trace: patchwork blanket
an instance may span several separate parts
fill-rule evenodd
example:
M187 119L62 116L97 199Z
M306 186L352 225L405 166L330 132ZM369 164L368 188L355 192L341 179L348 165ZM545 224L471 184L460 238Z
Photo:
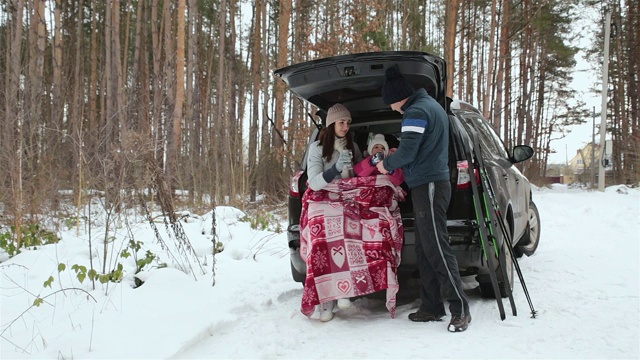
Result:
M397 202L403 200L406 194L402 188L393 184L385 174L376 176L356 177L333 181L320 191L307 190L303 197L300 224L300 254L307 264L307 272L302 299L302 312L309 317L314 313L315 305L331 300L360 296L386 289L386 306L393 319L395 315L396 297L399 287L397 279L397 268L400 263L403 238L403 229L400 212Z

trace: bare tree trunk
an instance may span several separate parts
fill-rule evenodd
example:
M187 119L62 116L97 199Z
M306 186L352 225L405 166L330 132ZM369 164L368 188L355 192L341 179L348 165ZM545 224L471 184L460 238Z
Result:
M468 56L468 59L466 63L467 80L466 89L466 94L465 99L468 99L468 101L472 101L473 97L473 90L474 86L473 77L472 66L474 55L477 51L475 47L476 41L476 35L477 7L469 3L469 16L472 20L470 24L470 32L468 36L468 48L467 52ZM477 105L479 106L479 102Z
M186 73L185 113L184 120L185 128L189 142L189 151L188 155L189 167L187 171L190 175L191 183L191 190L190 197L192 202L197 201L199 204L202 199L203 188L200 174L201 152L201 132L199 131L201 115L198 92L200 80L198 77L199 63L198 39L199 29L198 23L200 15L198 7L197 0L188 0L188 45L187 50Z
M292 58L293 63L298 63L306 60L304 54L308 53L308 46L307 41L309 37L308 29L306 25L309 21L309 13L310 5L308 0L296 0L295 11L292 12L294 17L293 41ZM304 151L303 144L305 140L299 139L303 133L306 135L306 131L300 131L308 127L309 121L302 104L295 97L290 96L291 109L290 123L288 127L288 134L287 136L289 143L288 149L292 150L291 158L293 163L300 159L300 154ZM301 164L295 163L294 168L299 169ZM378 22L382 24L383 20Z
M259 159L259 168L258 177L259 181L258 188L260 192L264 193L272 189L267 185L271 174L266 171L270 166L265 160L271 158L271 154L270 150L272 145L271 143L269 115L269 81L267 71L261 72L262 91L262 114L263 114L261 126L261 141L258 159ZM263 36L261 48L261 63L267 68L269 68L269 58L266 50L270 48L269 36ZM265 5L262 20L262 28L265 34L269 34L271 29L271 24Z
M131 16L133 12L129 10L133 8L132 0L127 0L125 7L125 23L122 29L124 44L122 53L122 57L120 61L121 67L121 79L123 82L123 87L120 93L122 97L123 103L127 108L131 108L131 104L127 104L126 101L127 99L124 84L127 78L129 65L129 47L131 24ZM123 111L126 109L122 109L123 115L125 117L125 121L129 120L127 116L129 112ZM142 22L142 19L138 18L138 22Z
M145 138L150 137L150 95L149 73L148 68L149 64L147 59L148 55L147 48L147 30L153 25L140 21L136 21L136 26L134 38L134 51L131 77L134 84L129 90L128 99L132 100L135 99L135 106L127 106L131 110L127 112L131 118L129 122L134 122L134 129ZM142 19L148 16L147 11L148 7L145 1L138 2L136 13L136 19Z
M23 201L24 195L23 190L22 159L23 149L22 124L24 115L19 105L22 101L19 96L20 88L20 76L22 69L21 61L23 30L24 0L16 0L10 10L11 14L8 29L6 56L6 89L4 93L5 101L5 119L2 123L4 128L2 132L3 142L3 158L6 165L1 169L8 174L11 198L10 203L10 210L13 214L13 223L15 230L15 240L17 248L21 248L22 240Z
M216 136L216 129L213 125L213 121L216 117L215 98L213 89L217 87L214 83L216 80L214 76L207 76L202 89L202 101L203 113L202 130L208 141L205 142L206 146L205 157L206 155L205 163L207 167L209 176L207 186L211 189L210 193L213 200L213 207L217 203L219 192L218 180L219 174L217 167L218 162L216 156L220 143ZM204 71L208 74L215 74L215 60L216 56L215 52L216 48L210 45L206 53L203 53L203 66L207 65ZM207 27L208 34L206 35L211 38L216 38L214 24Z
M185 0L178 0L176 15L176 27L177 31L176 38L176 49L175 53L168 53L169 57L175 57L175 97L172 118L171 137L170 135L167 157L168 162L166 169L167 182L172 189L182 185L178 180L178 157L180 150L182 131L183 108L184 98L184 68L185 46Z
M79 236L84 187L84 148L83 144L84 132L84 120L83 122L85 93L80 63L83 64L82 56L84 52L83 42L84 36L83 28L84 18L84 11L78 11L76 19L75 40L74 52L75 52L73 71L73 90L71 96L71 102L69 120L69 132L73 140L73 160L72 164L77 166L73 169L76 186L76 204L77 208L76 219L76 228ZM79 0L78 8L82 9L84 5L84 0Z
M485 105L483 95L487 92L486 88L483 88L485 83L484 78L486 71L487 64L485 58L485 44L483 41L479 41L479 44L477 50L476 59L480 59L480 63L478 66L476 85L476 91L477 101L478 107ZM484 26L482 21L480 21L480 33L479 38L486 37L486 26ZM476 11L476 16L482 18L486 16L486 11L481 7L478 14ZM487 110L485 107L480 109L484 114ZM477 24L479 22L473 21Z
M55 0L54 19L54 24L55 28L53 30L54 35L53 40L53 61L52 66L53 70L52 89L52 94L51 103L55 105L51 107L51 119L54 124L56 129L62 129L62 106L56 106L56 104L61 104L65 103L61 95L62 89L62 43L61 28L62 30L61 14L62 0Z
M160 164L163 155L162 136L162 125L161 121L162 115L162 103L164 96L163 88L162 53L162 45L160 39L164 26L162 21L158 16L159 5L157 0L152 0L151 11L151 26L152 50L151 54L153 63L153 72L152 76L153 92L153 104L150 128L152 137L155 140L156 158Z
M114 106L113 93L115 86L112 81L113 77L113 59L112 55L113 51L113 41L112 37L113 31L113 14L111 10L114 0L108 0L107 5L105 21L105 68L104 75L107 79L106 88L106 99L105 104L106 108L107 124L105 135L107 150L105 155L105 159L110 155L115 127L112 123L116 117Z
M255 0L253 28L251 49L252 57L251 63L252 93L252 113L250 130L249 135L248 163L249 167L250 181L249 193L251 201L255 201L257 189L257 181L255 172L257 163L258 126L260 115L260 108L259 104L262 81L261 76L261 58L260 54L262 26L262 16L264 5L264 0Z
M460 27L459 48L457 69L457 73L455 77L458 81L457 88L457 97L460 99L464 99L463 95L465 90L463 80L466 79L462 76L464 72L465 68L465 64L471 60L471 57L465 57L465 51L467 50L469 29L468 28L466 8L465 4L462 5L460 23ZM452 78L447 80L452 81Z
M495 41L497 29L496 16L497 0L492 0L491 5L491 25L489 33L489 44L487 68L487 73L485 91L483 97L483 114L486 119L491 119L491 110L490 106L491 100L491 94L493 93L494 83L494 75Z
M166 0L163 4L163 15L162 15L164 43L164 50L165 56L164 61L165 77L165 83L166 95L164 100L165 104L164 112L167 119L173 119L173 116L168 116L174 114L176 95L176 83L177 79L175 74L176 68L175 64L176 58L176 54L174 46L173 27L172 22L171 3ZM175 185L173 174L169 177L167 172L170 167L168 163L164 163L164 169L166 178L164 183L170 187L169 192L172 202L173 200ZM173 121L165 120L165 130L161 137L167 142L173 142L172 138L174 137ZM164 149L168 162L170 157L170 149ZM173 144L167 144L170 148Z
M221 146L217 147L216 167L220 180L217 184L218 194L220 199L228 199L230 182L231 178L230 173L230 154L228 150L230 146L229 141L229 125L227 121L227 115L226 106L227 98L225 88L226 84L226 77L224 73L225 67L226 28L227 14L227 4L226 0L221 0L221 10L219 14L218 58L217 87L217 129L218 138Z
M28 17L30 21L30 29L27 39L28 57L29 63L24 85L25 95L25 102L24 107L26 111L23 121L23 136L25 136L23 165L26 167L21 170L30 175L22 180L26 188L27 202L30 214L38 213L37 209L44 199L39 197L39 183L43 179L39 175L45 165L42 159L44 155L43 149L44 141L44 136L41 129L56 125L47 124L48 117L44 116L43 105L45 101L44 94L44 71L46 35L45 18L45 0L36 0L32 4L27 3L27 8L31 5Z
M88 153L98 155L101 147L99 141L97 141L99 132L98 101L99 97L98 92L99 75L98 68L99 48L98 35L99 31L97 9L93 6L94 10L92 16L90 41L91 51L90 72L88 88L88 98L87 131L88 135L87 137ZM89 171L94 170L98 170L94 160Z
M512 102L511 93L512 80L511 73L511 67L512 65L511 58L512 55L509 43L508 45L507 56L505 60L504 73L505 71L504 80L505 86L504 97L504 101L503 136L503 140L509 149L515 145L511 136L511 128L513 128L511 112L511 106Z
M113 44L112 52L106 55L111 57L113 69L110 83L113 87L112 91L114 104L113 109L115 117L114 129L114 139L117 143L119 149L122 133L127 128L125 106L125 76L123 70L123 60L120 36L120 0L113 0L111 9L112 15L111 37Z
M229 62L228 75L226 81L229 87L228 120L228 134L229 138L228 145L228 155L230 159L231 191L231 198L236 199L244 177L241 173L244 168L243 152L244 147L242 145L243 117L237 115L238 101L238 93L237 89L241 82L238 80L237 65L238 58L235 50L237 46L236 24L235 23L237 5L235 0L229 0L229 19L230 23L229 30L230 34L229 39ZM245 203L242 200L241 204Z
M528 64L527 75L528 83L524 84L527 88L527 95L525 98L525 104L524 108L525 116L525 121L524 144L535 144L534 135L533 137L535 121L542 112L542 104L536 104L534 102L535 95L542 90L536 91L536 85L540 86L542 75L539 71L542 67L538 62L538 53L542 45L538 43L545 40L540 38L539 34L532 34L529 57L527 59ZM543 55L540 53L540 60L544 59ZM536 74L536 70L538 70L537 77ZM534 103L537 106L534 109ZM534 81L538 78L538 82Z
M289 25L291 18L291 13L292 5L291 0L283 0L279 2L280 7L279 15L278 54L276 64L276 68L280 68L287 65L288 55ZM274 85L275 87L275 112L274 116L276 127L273 140L274 149L279 150L283 149L283 141L277 134L278 130L283 135L284 121L284 106L285 84L281 81L276 81Z
M626 35L627 42L626 46L629 52L629 57L627 60L627 73L625 77L626 84L629 88L630 112L630 131L627 173L629 177L629 183L637 183L640 179L640 91L638 83L638 77L640 77L640 46L638 46L638 39L640 39L640 12L637 6L633 6L635 2L631 1L627 6L627 14L626 18L628 23Z
M498 67L495 85L496 94L494 98L494 107L492 121L493 126L499 135L501 126L507 127L507 123L500 121L504 114L502 106L504 88L509 86L508 84L504 84L504 77L505 63L510 55L507 52L509 41L509 4L510 0L504 0L501 20L499 42L499 55L497 59Z
M447 83L446 96L453 96L453 86L455 58L455 42L460 0L446 0L445 21L445 36L444 40L445 58L447 65L446 74L447 72Z

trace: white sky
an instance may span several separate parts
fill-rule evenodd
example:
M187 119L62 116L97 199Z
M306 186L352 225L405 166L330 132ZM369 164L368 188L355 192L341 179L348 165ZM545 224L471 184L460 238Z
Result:
M581 50L575 57L577 65L573 74L574 78L571 84L572 88L578 91L579 96L585 103L591 115L595 106L595 142L600 143L600 111L602 107L601 93L593 93L588 90L593 88L602 89L602 68L594 69L584 58L584 54ZM585 124L573 126L570 133L565 138L551 142L551 148L557 152L549 155L549 163L565 163L576 155L577 151L592 141L593 125L593 116L589 116ZM579 37L576 41L576 45L582 49L586 49L592 46L593 37L599 30L600 25L597 20L600 15L592 9L586 7L581 14L575 20L574 31L578 32Z
M640 355L639 298L640 190L613 185L604 192L592 192L557 186L533 190L541 219L541 241L534 256L522 258L520 263L538 318L530 319L528 304L518 281L513 286L519 316L511 316L506 298L507 319L500 322L495 300L481 298L472 279L466 279L473 320L467 332L455 334L447 332L448 315L442 323L411 323L406 316L418 306L417 294L401 286L396 319L391 319L382 299L362 298L355 301L352 310L338 310L334 319L326 324L306 317L300 312L302 286L291 279L286 234L253 230L238 209L217 207L217 231L226 249L216 257L216 286L212 286L211 212L200 216L194 214L180 221L204 269L202 273L192 255L185 260L172 261L167 251L158 246L148 222L130 217L131 235L143 242L142 253L149 249L170 267L151 269L141 276L147 282L139 288L133 289L134 259L112 258L124 265L125 276L121 284L98 285L94 291L87 281L80 283L71 267L74 263L89 267L89 238L93 241L94 264L101 264L105 228L97 204L93 206L91 238L84 229L77 236L76 229L62 229L62 242L23 252L9 260L0 253L0 359L272 359L359 358L411 359L422 358L562 359L573 358L639 359ZM112 244L118 249L128 243L126 223L119 223ZM172 253L180 259L159 218L155 223ZM177 264L190 264L197 270L188 275L176 269ZM37 294L46 300L39 308L30 307ZM51 288L42 285L49 276L55 277ZM67 263L67 269L58 275L58 263Z

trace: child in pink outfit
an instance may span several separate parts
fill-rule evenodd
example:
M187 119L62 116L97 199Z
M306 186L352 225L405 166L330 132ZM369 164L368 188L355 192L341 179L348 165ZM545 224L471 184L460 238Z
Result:
M376 169L376 164L390 154L394 153L397 148L390 149L385 139L383 134L376 134L369 144L368 151L369 156L354 166L354 170L357 176L361 177L377 175L383 175ZM404 180L402 169L398 168L392 173L388 174L392 183L397 186L401 184ZM381 152L383 154L377 154Z

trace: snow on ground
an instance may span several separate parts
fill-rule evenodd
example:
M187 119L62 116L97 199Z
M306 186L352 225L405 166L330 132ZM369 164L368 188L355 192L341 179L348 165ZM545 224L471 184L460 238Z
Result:
M217 232L225 250L216 256L215 281L212 272L211 214L185 216L181 224L193 248L176 249L161 220L154 223L167 247L160 247L148 222L117 223L116 232L110 232L109 270L122 263L124 276L122 282L102 284L78 280L73 264L89 266L89 235L74 228L61 232L62 242L24 252L0 264L1 297L0 342L2 359L108 359L305 358L509 358L561 359L570 358L640 358L640 293L639 288L640 190L614 185L602 193L557 186L535 190L533 195L540 211L542 238L536 254L519 261L538 317L533 320L520 283L514 285L518 317L511 316L506 300L507 320L500 321L495 300L482 299L472 278L467 281L473 319L466 333L447 333L448 317L441 323L411 323L406 316L419 305L414 288L406 286L401 289L396 319L391 319L380 297L356 299L353 309L337 311L335 319L327 323L307 318L299 312L302 285L291 280L286 234L252 229L238 209L220 207L216 209ZM138 258L144 258L147 249L161 257L137 276L146 283L134 289L135 259L119 257L130 239L143 242ZM105 227L92 226L92 257L95 268L102 269ZM38 307L31 306L38 295L44 302ZM42 285L52 275L51 287ZM60 263L66 264L66 269L58 273ZM160 261L169 267L157 267Z

